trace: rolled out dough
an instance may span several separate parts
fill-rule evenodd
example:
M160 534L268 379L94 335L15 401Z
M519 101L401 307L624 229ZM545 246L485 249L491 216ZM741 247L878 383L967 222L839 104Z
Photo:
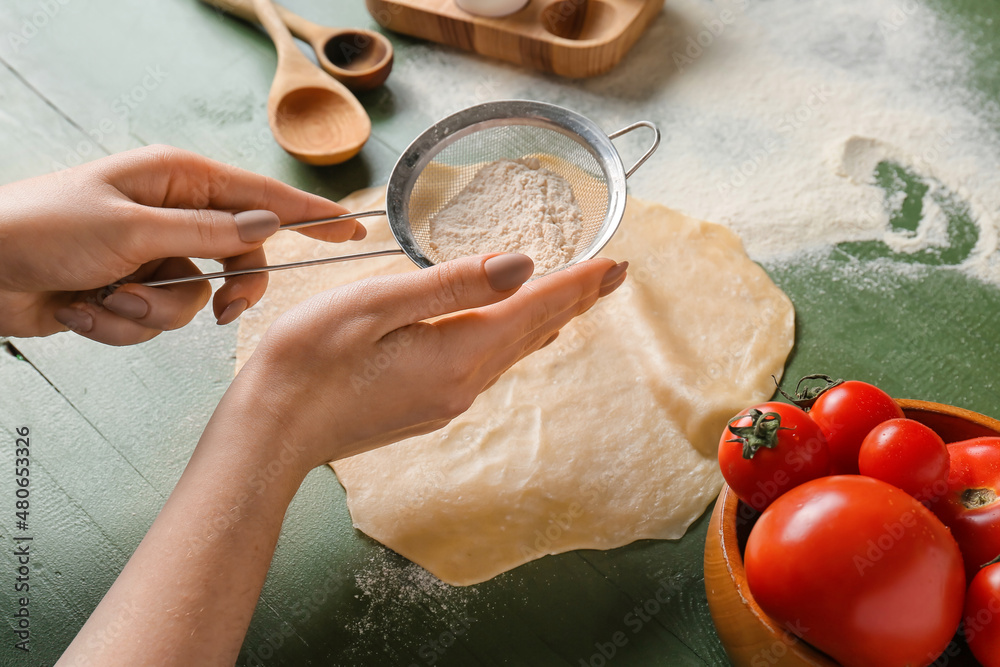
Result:
M678 539L718 493L722 481L715 457L718 439L729 417L747 405L769 397L794 341L794 312L789 300L745 254L739 238L725 227L691 219L660 205L629 199L625 220L603 255L630 262L629 279L621 289L567 326L555 343L519 363L445 429L331 464L347 492L348 506L356 527L449 583L462 586L481 582L538 557L582 548L611 549L643 538ZM318 291L368 276L415 269L406 258L388 258L272 274L269 290L261 304L244 315L239 329L238 366L246 361L267 327L278 315ZM266 246L271 264L331 254L330 247L291 233L277 235ZM369 237L349 251L394 246L385 221L367 222ZM381 207L384 188L357 192L342 203L354 211Z

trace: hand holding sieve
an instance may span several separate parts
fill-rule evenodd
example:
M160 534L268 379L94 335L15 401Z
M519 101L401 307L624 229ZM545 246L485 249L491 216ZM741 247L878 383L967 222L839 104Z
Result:
M559 106L535 101L507 100L473 106L446 117L421 134L401 155L388 180L385 211L370 211L284 225L280 229L296 229L348 219L386 215L398 248L276 265L146 282L145 286L158 286L405 253L419 268L427 268L444 260L430 242L429 225L434 216L462 191L484 165L502 159L534 158L569 182L582 212L583 232L568 266L595 257L611 239L623 219L626 202L626 180L652 155L660 143L660 131L651 121L640 121L608 135L583 115ZM640 128L652 130L654 140L646 153L627 170L612 140Z

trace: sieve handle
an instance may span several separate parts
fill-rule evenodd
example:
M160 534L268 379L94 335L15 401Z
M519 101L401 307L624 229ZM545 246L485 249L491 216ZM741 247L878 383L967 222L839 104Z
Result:
M258 273L262 273L307 266L312 266L351 260L403 254L403 249L386 250L340 256L253 268L234 270L144 282L139 284L150 287L154 287ZM334 217L293 223L281 226L278 231L299 229L312 226L331 223L343 220L387 215L385 210L372 211L346 214ZM114 285L104 289L109 293L125 282L120 281Z
M286 225L282 225L278 230L293 230L350 219L380 216L386 216L386 210L374 210L369 212L350 213L328 218L292 223Z
M404 254L402 249L393 249L330 257L326 258L253 268L227 271L146 282L140 283L145 286L154 287L174 284L221 278L258 273L263 273L300 267L313 266L352 260Z
M635 171L645 163L653 154L657 149L661 141L661 134L659 128L653 123L649 121L640 121L608 135L611 140L615 139L642 127L645 127L653 131L654 135L652 144L645 154L626 171L626 178L631 177Z

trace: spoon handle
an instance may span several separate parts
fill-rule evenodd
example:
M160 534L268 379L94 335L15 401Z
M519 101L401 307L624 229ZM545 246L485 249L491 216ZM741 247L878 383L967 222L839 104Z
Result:
M308 20L298 15L279 4L275 4L279 17L295 36L307 41L319 40L328 32L333 31ZM201 0L204 2L251 23L260 23L258 16L253 4L253 0Z
M290 62L299 58L308 61L295 44L291 33L280 17L272 1L268 0L253 0L253 6L258 19L265 29L274 43L278 52L279 59L283 59Z

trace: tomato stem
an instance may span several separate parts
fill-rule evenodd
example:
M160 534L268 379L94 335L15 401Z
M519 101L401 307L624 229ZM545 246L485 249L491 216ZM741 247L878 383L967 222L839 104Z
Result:
M833 380L833 377L823 374L810 374L802 377L797 383L795 389L795 395L791 396L779 387L778 390L787 400L804 410L808 410L822 394L843 383L844 379ZM803 388L803 383L810 380L822 380L823 384L811 387L807 386Z
M975 509L992 503L997 500L997 495L993 489L985 488L977 488L973 489L967 489L962 492L961 499L962 504L968 509Z
M743 450L743 458L750 460L761 447L772 449L778 446L778 430L792 430L790 427L781 427L781 416L776 412L765 413L753 407L747 414L735 417L728 422L728 430L737 437L726 441L742 444ZM744 426L734 426L735 423L749 417L751 421L750 425Z
M979 567L981 569L994 564L1000 563L1000 555L998 555L998 556L989 562L988 562Z

